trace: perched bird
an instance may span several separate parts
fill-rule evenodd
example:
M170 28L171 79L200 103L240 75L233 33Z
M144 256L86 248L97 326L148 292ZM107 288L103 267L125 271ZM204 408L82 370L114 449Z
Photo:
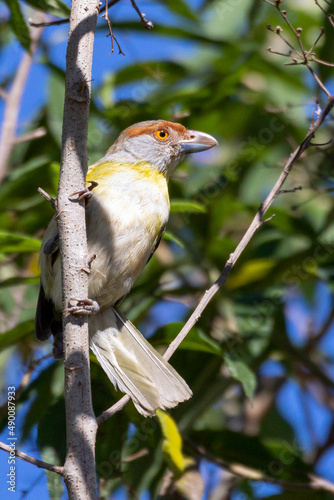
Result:
M149 343L131 323L122 316L116 306L128 294L140 273L153 254L163 235L169 216L169 198L167 185L169 176L186 154L204 151L218 144L212 136L205 133L189 130L181 124L160 120L137 123L124 130L102 159L88 168L87 180L94 187L92 192L88 189L78 194L89 197L86 208L87 236L89 255L96 254L89 277L89 301L79 301L66 309L66 313L89 314L90 347L112 383L130 396L139 412L146 416L153 415L157 408L170 408L191 397L191 391L186 383L172 367ZM35 322L37 339L44 340L54 334L54 356L62 358L61 316L63 309L60 261L57 224L54 216L47 229L40 250L41 282Z

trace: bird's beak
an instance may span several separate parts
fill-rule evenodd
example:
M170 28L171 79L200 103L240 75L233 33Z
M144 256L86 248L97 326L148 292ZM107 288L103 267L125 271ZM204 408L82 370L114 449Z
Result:
M196 131L192 130L189 130L190 139L178 141L181 147L181 153L195 153L207 150L219 144L216 139L210 135L203 132Z

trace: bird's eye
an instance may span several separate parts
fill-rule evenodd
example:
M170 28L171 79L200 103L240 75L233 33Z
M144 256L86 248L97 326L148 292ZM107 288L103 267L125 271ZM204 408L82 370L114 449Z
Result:
M168 138L169 134L166 129L161 129L156 132L156 137L161 140L166 140Z

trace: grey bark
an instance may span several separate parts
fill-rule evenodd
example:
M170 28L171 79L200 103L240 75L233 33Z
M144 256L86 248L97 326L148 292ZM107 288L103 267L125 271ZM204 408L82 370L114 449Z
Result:
M64 108L61 165L57 206L58 210L57 219L59 228L62 272L62 287L64 308L68 307L70 299L75 298L85 299L88 295L88 274L82 269L87 267L87 247L84 200L80 203L70 200L70 195L84 187L87 168L87 142L93 45L99 6L99 0L72 0L68 43L66 59L65 103ZM97 425L92 406L89 359L88 316L78 317L68 314L63 316L63 323L65 354L65 386L67 453L64 469L64 477L70 500L96 499L95 448Z

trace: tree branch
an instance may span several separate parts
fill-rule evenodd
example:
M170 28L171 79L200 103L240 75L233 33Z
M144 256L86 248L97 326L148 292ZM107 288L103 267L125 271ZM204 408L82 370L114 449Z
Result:
M219 457L216 457L207 452L202 446L199 446L189 441L185 441L185 443L191 450L207 460L227 470L231 473L242 478L254 481L268 482L279 485L291 490L305 490L326 491L334 494L334 484L314 474L309 473L305 473L306 478L309 482L302 482L282 480L257 469L238 463L227 462Z
M47 131L45 127L40 127L36 129L28 132L27 132L20 136L15 138L15 144L17 144L37 139L42 137L46 135Z
M103 13L101 17L104 17L107 23L109 32L106 36L110 36L111 38L111 49L110 56L114 51L114 40L119 50L119 56L121 53L124 57L126 55L125 54L122 50L113 32L108 10L109 9L108 0L106 0L105 7L105 12Z
M30 51L25 51L18 68L10 90L4 93L3 96L5 103L5 107L2 131L0 142L0 183L6 174L6 168L15 144L18 142L15 136L21 100L34 55L37 49L40 38L43 30L40 28L36 30L31 31L31 40ZM35 19L40 20L45 19L44 13L38 12Z
M67 308L72 297L88 298L88 276L84 269L87 263L87 244L84 200L78 202L70 199L71 193L80 191L84 188L87 169L87 141L89 108L91 93L90 86L94 37L99 11L99 0L72 0L69 34L66 58L66 73L61 162L57 208L57 217L61 258L63 309ZM67 313L63 318L63 326L65 353L65 391L67 452L64 468L64 477L70 500L96 499L95 446L97 425L92 406L89 355L88 324L87 315L79 317Z
M279 195L283 185L293 166L303 153L309 146L314 135L334 106L334 95L330 95L326 105L316 122L312 123L304 139L295 151L291 154L289 159L274 186L265 200L260 206L251 224L236 249L230 256L221 274L215 283L207 290L196 308L178 335L170 345L164 355L168 360L176 350L200 317L205 308L219 290L225 283L231 270L257 230L264 224L263 217L274 201Z
M14 452L17 457L38 467L41 468L54 472L60 475L63 475L63 467L50 464L35 458L23 452L17 450L12 450L12 448L4 443L0 442L0 449L1 449L9 453L13 453Z
M145 14L142 13L138 7L135 1L136 0L131 0L131 3L133 7L139 16L141 20L141 21L145 26L145 28L149 30L153 29L154 26L152 22L147 20L145 17Z
M66 24L70 22L70 18L63 18L65 19L61 19L47 22L37 22L37 23L30 19L29 20L29 24L30 26L35 28L44 27ZM113 0L109 2L108 7L109 8L113 6L119 2L121 0ZM106 8L106 4L99 9L99 14L103 13L104 12Z

